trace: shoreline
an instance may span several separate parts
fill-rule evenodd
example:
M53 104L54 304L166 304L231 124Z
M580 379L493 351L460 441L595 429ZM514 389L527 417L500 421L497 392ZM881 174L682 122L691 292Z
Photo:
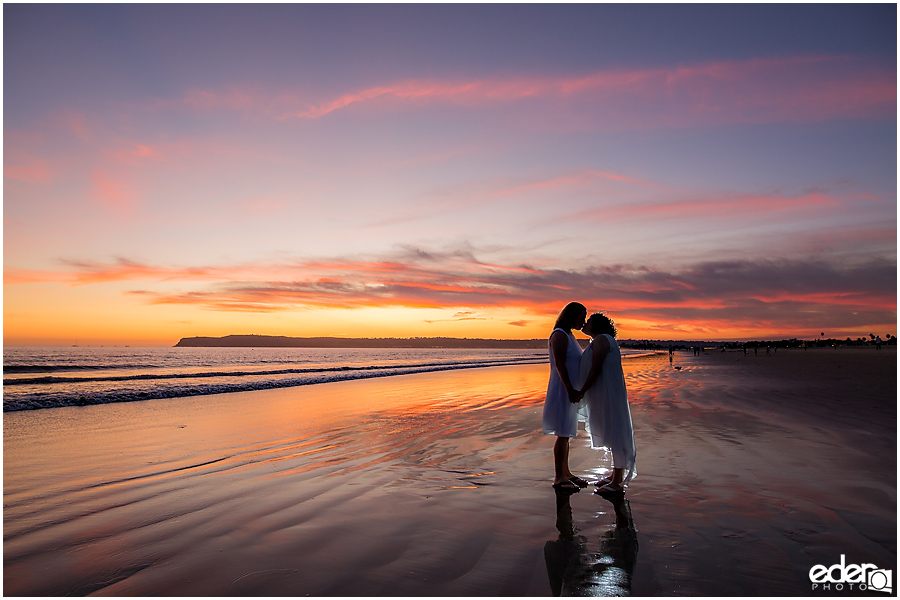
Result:
M624 361L638 449L638 473L623 503L615 504L586 491L559 500L552 490L552 438L538 432L548 365L491 367L179 399L4 414L4 590L7 595L450 595L549 595L557 589L575 594L623 589L635 595L810 595L809 569L816 564L867 562L896 571L896 352L872 360L875 351L810 349L741 361L733 354L654 356ZM570 467L581 476L597 476L609 466L581 433L572 444ZM842 486L834 486L834 473L847 474Z
M428 360L416 358L379 364L377 353L370 363L354 364L324 360L322 365L312 367L308 361L286 361L268 366L265 360L242 370L224 362L219 369L187 366L147 367L137 373L134 366L123 368L113 364L104 369L79 365L68 368L64 365L14 364L5 366L3 413L23 411L110 404L169 398L185 398L251 391L258 391L409 374L529 364L543 364L548 359L540 354L527 356L505 356L500 354L478 358L468 357L457 359L437 353ZM623 358L651 355L654 351L626 351ZM200 350L220 350L216 348L204 348Z

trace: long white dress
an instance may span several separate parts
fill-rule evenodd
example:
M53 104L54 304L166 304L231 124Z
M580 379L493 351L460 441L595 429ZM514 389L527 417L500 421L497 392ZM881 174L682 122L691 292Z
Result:
M615 339L611 335L603 334L609 343L609 350L605 357L599 378L595 382L585 393L582 403L584 407L581 411L593 448L607 448L612 452L614 468L625 468L625 473L623 483L627 483L637 475L635 466L636 452L632 423L619 347ZM581 358L579 386L583 385L591 369L593 354L592 344L599 343L599 338L595 338L584 352Z
M578 428L578 407L583 403L574 403L570 402L566 389L558 372L553 355L552 346L549 351L551 370L543 412L543 433L563 437L576 437ZM582 349L572 333L567 333L569 339L565 362L569 377L574 386L578 380L582 354ZM560 331L567 332L558 328L553 331Z

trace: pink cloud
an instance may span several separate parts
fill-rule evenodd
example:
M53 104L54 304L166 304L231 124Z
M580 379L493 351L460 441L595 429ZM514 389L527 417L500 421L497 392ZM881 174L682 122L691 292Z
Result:
M539 97L581 99L588 103L589 110L607 117L625 117L637 124L641 119L655 125L683 125L691 123L764 122L787 120L807 121L835 118L881 116L889 117L895 114L896 92L896 73L883 71L856 57L818 56L717 62L685 67L601 72L580 77L461 81L411 80L351 92L286 115L302 119L317 119L352 105L375 101L452 103L468 105L516 101Z
M90 198L97 203L110 208L120 213L124 213L128 212L135 206L137 199L135 193L130 185L126 183L108 176L99 170L95 170L92 174L91 178L93 186L93 192Z
M572 216L577 220L584 218L603 220L622 218L662 218L695 219L699 217L733 217L742 213L757 214L781 212L813 208L834 207L840 204L837 200L824 193L809 193L795 196L765 195L735 195L716 198L679 200L661 203L625 204L583 211Z
M29 164L4 166L3 171L4 177L25 183L37 183L44 184L49 183L52 179L52 174L46 161L42 161L38 160Z
M274 196L264 196L252 198L239 202L239 205L244 212L251 215L263 215L275 213L285 209L288 205L288 199L284 196L276 195Z
M67 260L62 261L70 270L54 273L52 280L57 281L63 280L77 285L133 280L171 281L171 280L188 279L198 281L240 277L254 273L269 273L269 270L262 270L256 266L245 269L239 265L226 268L202 266L184 267L170 267L149 265L122 258L111 263Z
M886 220L883 224L866 227L849 227L844 225L807 234L803 238L796 241L797 250L807 254L828 254L836 248L861 250L867 253L871 253L873 248L887 248L896 253L897 235L896 220Z
M25 150L20 144L31 146L39 145L42 141L39 135L31 135L32 140L27 140L28 135L12 135L8 136L15 139L5 139L3 177L25 183L31 183L46 184L51 182L56 174L51 166L51 162L46 158Z
M103 153L114 163L134 166L139 165L148 160L157 160L162 158L159 147L135 142L131 142L125 147L118 146Z
M198 112L209 112L218 110L258 112L265 107L269 107L275 99L260 90L252 88L231 87L225 90L190 89L182 97L175 99L156 99L149 104L150 110L160 110L185 107ZM285 96L282 101L296 100L292 96Z
M82 141L88 141L91 136L91 131L88 126L86 115L78 113L67 113L63 118L70 132Z
M438 98L461 98L467 96L485 95L492 97L491 89L485 90L483 82L456 82L422 81L413 80L389 86L379 86L347 94L321 104L286 116L291 116L304 119L315 119L353 104L383 97L414 100Z
M633 185L661 187L648 181L611 173L590 169L570 174L552 178L538 180L503 188L495 189L485 195L494 197L514 195L518 195L535 191L549 191L580 186L591 186L602 180L613 181Z
M432 193L439 199L431 204L422 204L409 210L402 216L379 220L370 224L375 227L419 220L425 218L432 218L439 214L454 213L467 206L476 205L513 199L517 200L527 194L546 192L567 191L595 194L603 191L603 184L623 184L632 188L667 189L662 185L644 178L592 169L587 169L553 177L514 182L503 180L482 182L472 185L453 186ZM617 193L621 193L622 185L616 187Z

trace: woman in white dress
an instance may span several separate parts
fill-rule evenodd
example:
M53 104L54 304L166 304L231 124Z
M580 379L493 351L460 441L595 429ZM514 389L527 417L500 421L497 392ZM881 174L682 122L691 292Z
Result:
M571 330L580 329L584 325L587 310L581 303L571 302L562 309L549 339L550 366L551 370L547 393L543 410L543 433L558 436L554 446L555 476L553 486L558 491L575 492L589 484L571 473L568 466L569 438L576 437L578 425L578 407L583 394L573 386L578 379L582 350Z
M635 464L636 453L632 423L619 347L615 339L617 331L612 320L600 312L589 317L581 330L593 339L582 355L580 369L583 383L580 389L583 395L586 426L593 448L608 448L613 454L613 477L598 482L598 492L624 492L625 485L637 475Z

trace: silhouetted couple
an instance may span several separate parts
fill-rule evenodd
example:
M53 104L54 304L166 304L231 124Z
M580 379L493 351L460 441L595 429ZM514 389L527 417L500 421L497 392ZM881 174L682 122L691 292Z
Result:
M568 467L569 439L577 436L579 419L584 421L593 448L608 448L613 454L613 476L596 482L599 493L623 493L628 482L636 476L633 429L619 347L615 339L617 332L614 322L602 313L595 313L588 318L586 309L581 303L571 302L561 310L549 339L550 364L551 370L543 414L543 433L558 436L554 446L555 475L553 485L557 491L576 492L589 485L587 481L572 474ZM572 329L579 329L592 338L588 347L583 351L572 333Z

